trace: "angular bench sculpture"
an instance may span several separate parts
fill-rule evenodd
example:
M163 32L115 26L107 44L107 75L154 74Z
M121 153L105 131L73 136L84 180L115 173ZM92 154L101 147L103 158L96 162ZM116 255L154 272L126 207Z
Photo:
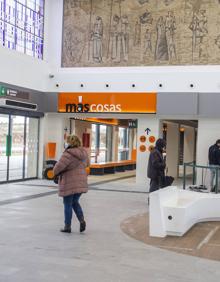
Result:
M168 235L178 236L182 236L195 224L199 222L212 221L220 221L220 194L205 193L201 193L193 191L185 190L178 188L174 186L172 186L156 191L150 194L149 220L150 228L150 236L157 237L164 237Z

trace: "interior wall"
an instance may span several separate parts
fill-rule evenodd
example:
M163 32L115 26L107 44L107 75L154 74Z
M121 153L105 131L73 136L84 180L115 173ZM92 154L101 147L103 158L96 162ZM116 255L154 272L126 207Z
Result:
M175 92L173 93L183 92L220 93L219 77L220 65L212 66L171 66L137 67L114 67L108 68L104 67L84 68L60 68L62 46L61 42L62 34L62 24L63 0L45 0L45 36L44 61L39 60L12 50L0 46L0 58L2 67L0 70L1 83L6 83L35 90L49 92L59 92L63 91L72 92L131 92L146 92L151 91L162 92ZM55 77L49 78L50 73ZM109 85L108 89L105 84ZM135 83L135 87L131 86Z
M88 156L89 155L90 157L91 153L92 136L92 123L84 121L76 120L75 121L75 125L74 134L79 137L82 142L83 134L84 133L89 133L90 135L90 147L85 149L87 149Z
M195 128L191 127L184 126L184 138L183 161L185 163L193 162L194 161L194 157L195 141ZM188 168L186 172L187 174L191 174L192 172L192 168Z
M179 124L173 123L167 123L167 137L166 156L166 165L168 170L167 174L173 176L174 178L178 177L178 173L179 155Z
M159 135L159 127L160 121L155 116L151 115L142 115L144 116L138 118L137 139L137 155L136 176L136 182L142 184L146 184L146 191L150 190L149 189L149 185L150 181L147 177L147 171L148 161L150 153L149 148L150 145L155 145L155 143L151 143L149 142L149 138L150 136L154 136L156 141L158 139ZM142 143L140 139L141 135L146 137L146 141ZM140 149L140 146L145 146L146 149L143 153ZM151 130L148 136L146 130L146 129L148 128Z

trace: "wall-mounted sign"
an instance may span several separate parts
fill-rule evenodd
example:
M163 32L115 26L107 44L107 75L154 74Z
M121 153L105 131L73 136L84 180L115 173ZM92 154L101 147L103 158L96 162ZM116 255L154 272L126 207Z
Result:
M14 97L26 100L30 99L29 98L29 92L18 90L10 88L0 85L0 97L11 97L16 98Z
M143 134L141 137L140 135L140 142L146 142L146 138Z
M154 148L153 144L152 146L151 144L148 148L148 151L151 152Z
M144 145L142 145L139 147L140 151L141 152L145 152L146 150L146 146Z
M154 136L150 136L149 138L149 142L152 143L154 143L156 139Z
M131 128L137 128L137 120L128 120L128 127Z
M146 128L145 131L148 136L151 131L151 129L150 128Z
M143 113L156 113L156 100L157 96L156 93L58 93L58 112L81 113Z

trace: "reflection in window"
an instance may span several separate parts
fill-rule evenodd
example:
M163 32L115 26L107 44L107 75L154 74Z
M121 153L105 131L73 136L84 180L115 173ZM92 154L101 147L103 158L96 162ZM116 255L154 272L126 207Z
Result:
M44 0L0 0L0 44L7 47L7 48L16 50L23 53L42 59L43 57L43 35L44 27L43 29L44 21Z
M128 140L129 139L128 134L128 128L125 128L119 127L118 144L118 160L127 160L128 158L129 153Z

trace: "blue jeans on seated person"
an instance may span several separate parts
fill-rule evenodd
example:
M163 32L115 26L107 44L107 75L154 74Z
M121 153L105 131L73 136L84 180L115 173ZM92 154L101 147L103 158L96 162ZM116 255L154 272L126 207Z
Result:
M64 209L65 225L71 225L72 215L72 211L73 209L80 223L81 222L84 220L84 217L82 209L79 203L79 199L81 195L81 193L76 193L78 194L75 194L63 197Z

